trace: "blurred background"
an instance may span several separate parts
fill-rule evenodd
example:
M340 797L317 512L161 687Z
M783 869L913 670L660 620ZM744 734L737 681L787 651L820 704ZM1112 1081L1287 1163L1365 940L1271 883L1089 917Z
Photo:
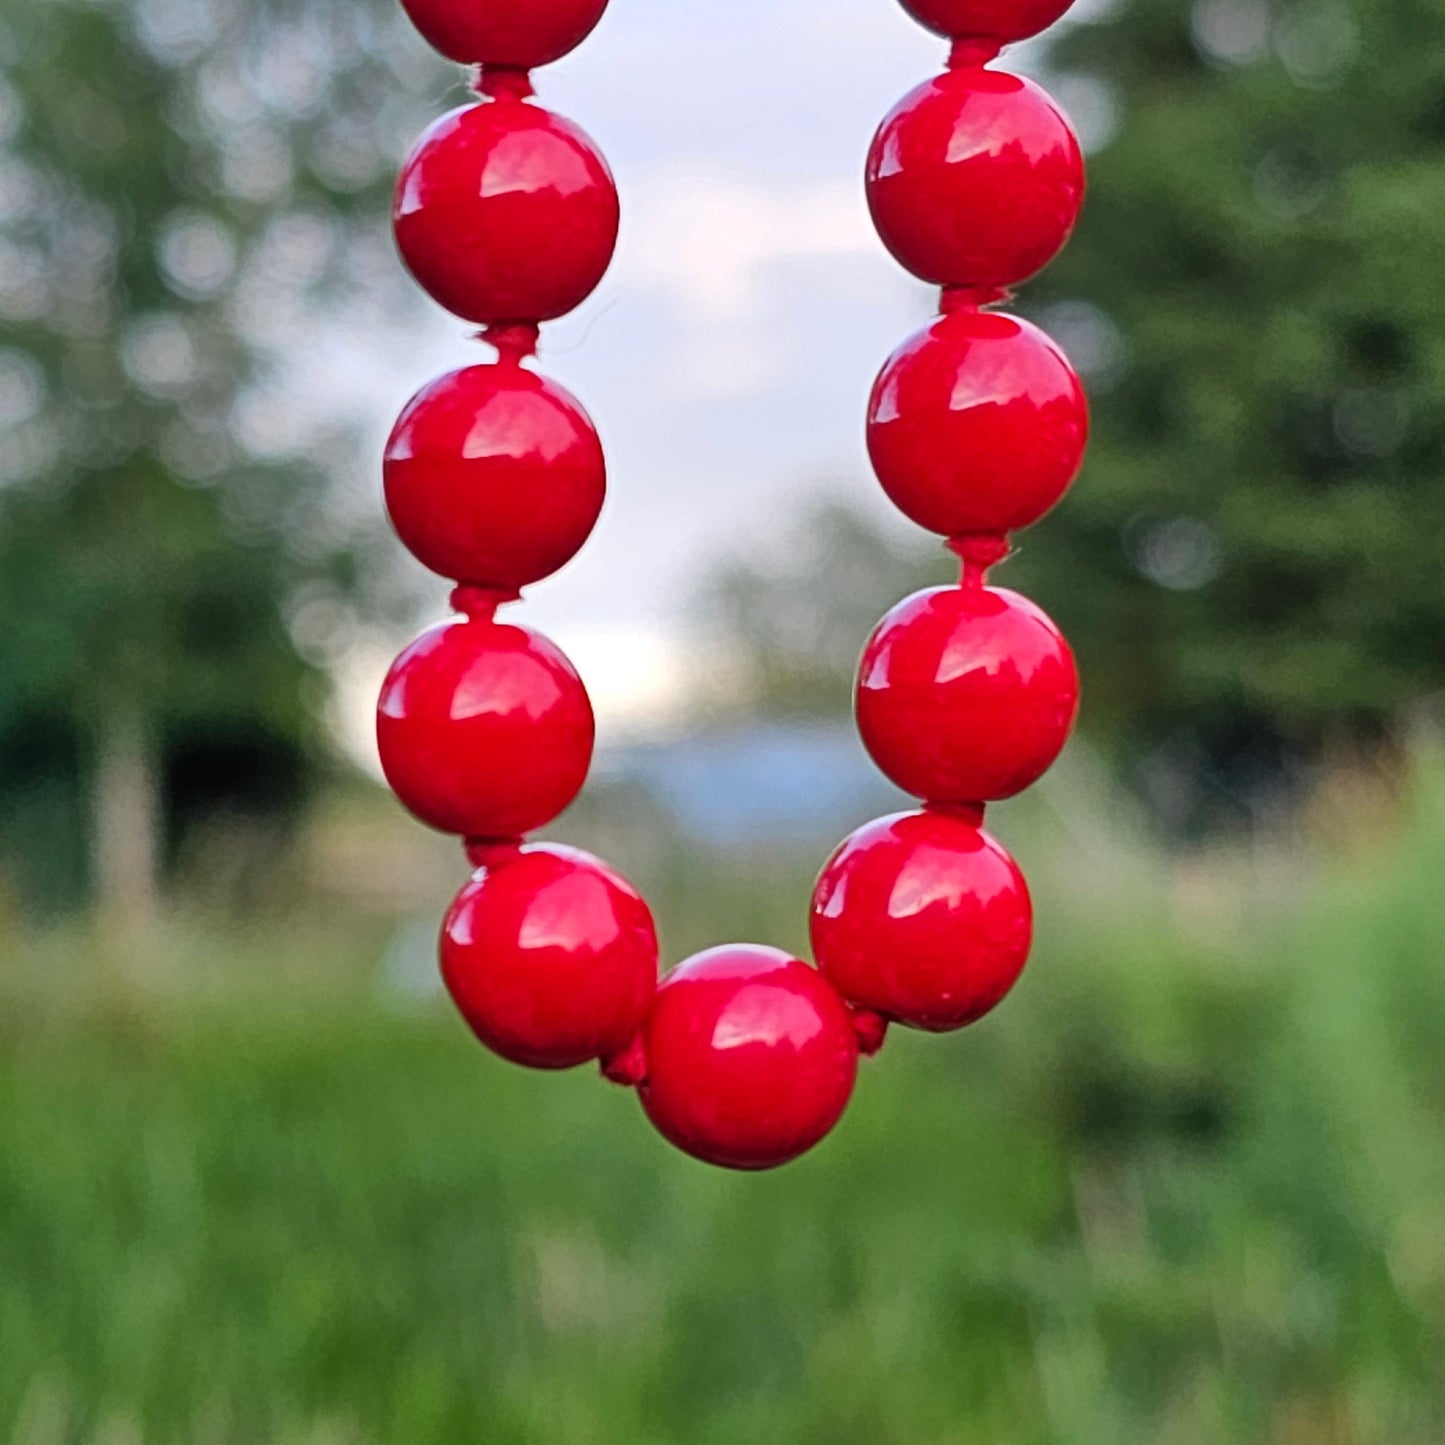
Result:
M1437 1442L1445 1437L1445 418L1445 291L1445 7L1440 0L1082 0L1050 37L1009 57L1061 97L1091 154L1091 199L1071 248L1017 303L1065 345L1092 389L1096 435L1083 480L998 577L1048 607L1075 643L1087 683L1080 737L1043 786L991 816L1034 884L1041 930L1030 973L997 1016L951 1040L894 1035L833 1139L777 1176L733 1178L673 1155L626 1096L586 1075L532 1077L484 1055L437 995L436 920L465 874L458 848L408 820L377 781L369 714L389 657L446 596L385 534L377 455L406 396L478 349L404 278L387 230L390 181L416 132L466 93L386 0L12 0L0 13L0 1437L31 1445L163 1442L960 1445L964 1442ZM865 464L862 411L877 366L931 308L870 232L859 177L872 127L943 54L890 0L615 1L591 42L540 77L541 100L584 125L617 170L626 214L617 263L596 297L545 334L541 365L585 400L608 445L613 495L594 542L520 610L573 654L599 706L599 757L586 795L550 833L606 854L657 907L667 960L735 938L804 948L810 879L842 833L901 802L870 767L848 721L851 672L865 632L905 591L951 576L942 551L891 514Z

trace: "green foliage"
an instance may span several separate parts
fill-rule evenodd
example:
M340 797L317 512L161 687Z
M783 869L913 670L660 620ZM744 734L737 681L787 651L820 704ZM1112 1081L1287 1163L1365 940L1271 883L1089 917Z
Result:
M211 496L138 470L74 488L16 490L0 511L0 780L4 804L0 846L8 845L28 903L44 911L62 908L87 892L84 843L93 825L78 786L98 773L97 749L121 722L141 718L145 743L167 762L205 745L230 748L230 756L211 758L211 770L237 765L236 745L244 741L266 752L273 776L294 778L318 748L316 712L308 704L320 690L312 668L296 655L280 611L296 576L277 547L242 544L224 524ZM255 787L257 807L285 810L300 794L293 780L282 788ZM173 833L185 816L178 778L168 773L157 780L170 794ZM210 790L225 797L235 792L222 776Z
M1433 43L1442 15L1434 0L1396 0L1364 6L1315 0L1153 1L1122 6L1109 22L1067 33L1055 62L1093 77L1118 104L1118 131L1093 164L1091 202L1076 241L1036 292L1044 312L1067 298L1087 298L1118 330L1120 353L1095 381L1096 444L1078 495L1038 537L1037 587L1074 628L1095 678L1096 721L1147 734L1258 718L1287 739L1314 744L1331 729L1385 725L1445 678L1438 638L1445 625L1445 540L1420 522L1445 502L1445 423L1435 402L1445 382L1445 308L1418 279L1429 272L1445 185L1445 79ZM1051 570L1073 564L1064 581L1047 582Z
M174 957L119 961L70 935L10 954L0 1001L0 1439L440 1442L953 1445L957 1442L1428 1445L1445 1432L1445 1258L1438 1218L1445 1173L1445 1089L1437 1046L1445 1021L1434 882L1445 863L1445 788L1433 773L1405 836L1304 879L1298 854L1175 875L1087 811L1012 818L1008 830L1037 883L1045 934L1018 995L984 1026L951 1040L898 1033L866 1071L845 1124L815 1155L773 1176L735 1177L690 1164L651 1135L633 1102L588 1074L541 1077L488 1060L456 1021L382 985L375 939L293 927L283 935L173 940ZM712 927L709 899L730 900L724 863L700 859L690 881L670 858L642 877L670 935L690 946ZM804 897L775 871L768 909Z
M940 550L930 576L926 575L918 549L900 546L881 536L855 511L835 503L816 507L795 526L780 550L786 565L770 557L725 562L709 580L704 597L707 614L746 663L746 698L780 713L840 713L847 704L848 691L863 639L876 623L880 609L927 581L938 584L957 574Z
M199 722L236 712L284 736L308 736L312 726L303 706L302 678L309 670L289 645L279 607L294 579L275 548L240 545L206 494L182 488L152 473L114 476L97 489L62 489L51 497L23 489L7 501L0 539L0 648L13 686L0 701L4 722L38 709L55 718L92 719L127 702L142 706L163 722Z
M1018 304L1059 337L1087 376L1096 414L1090 460L1073 494L1050 519L1019 539L1019 555L997 578L1039 598L1071 635L1088 681L1084 726L1127 759L1159 745L1217 755L1262 737L1309 755L1332 742L1375 738L1445 682L1445 532L1430 522L1445 506L1445 308L1433 283L1445 186L1445 84L1436 0L1120 0L1097 21L1066 29L1046 57L1057 89L1107 142L1090 159L1090 199L1073 241L1056 263L1022 291ZM725 615L740 647L756 656L762 688L786 706L814 703L819 686L786 691L809 638L860 605L891 603L868 572L815 566L811 555L780 578L754 566L727 581ZM744 613L730 603L755 580L770 604ZM833 673L829 705L841 695L845 664L828 650L818 661Z
M0 24L0 160L7 197L0 229L0 423L5 429L0 498L0 755L29 757L31 765L0 770L1 846L26 874L45 862L75 889L82 877L86 824L68 831L69 848L36 850L26 795L68 799L65 810L82 821L95 812L76 797L117 726L141 739L153 774L164 773L162 752L192 724L265 740L295 762L313 754L323 646L301 657L285 623L302 587L313 604L349 598L379 522L349 518L333 496L353 461L350 438L294 413L284 368L305 348L308 318L321 303L342 304L368 286L364 259L382 238L394 151L412 121L405 101L378 116L375 94L423 86L436 74L426 66L410 75L391 50L403 16L321 0L301 6L221 7L195 0L135 5L58 1L9 8ZM46 752L29 746L37 732L61 741Z

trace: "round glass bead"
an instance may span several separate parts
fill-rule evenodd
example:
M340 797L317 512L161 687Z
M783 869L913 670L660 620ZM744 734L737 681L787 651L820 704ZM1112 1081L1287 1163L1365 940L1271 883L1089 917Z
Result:
M617 239L619 208L615 183L600 152L578 126L528 101L505 95L444 114L423 134L401 171L394 198L393 217L398 248L416 280L438 303L463 318L481 323L529 323L553 319L573 309L595 289L610 263Z
M384 459L384 492L392 523L403 543L427 568L464 583L500 591L515 591L554 573L577 553L595 526L605 495L605 460L594 426L581 406L563 387L513 362L468 367L431 381L407 404L390 436Z
M1003 72L968 66L949 71L923 83L900 101L883 123L872 144L867 165L867 196L879 235L900 264L928 283L975 290L985 297L1000 295L1040 271L1065 244L1077 219L1084 195L1084 167L1079 144L1069 123L1054 101L1032 81Z
M1037 35L1057 21L1070 7L1074 0L900 0L904 7L920 23L939 34L954 39L986 39L1008 44Z
M565 1069L613 1054L627 1047L644 1019L657 979L657 940L651 912L634 888L610 867L583 851L556 845L494 848L454 902L443 926L440 949L443 978L456 1006L479 1039L501 1057L532 1068Z
M395 661L383 685L376 722L380 760L388 782L406 807L435 829L468 837L509 838L547 824L575 798L587 776L594 739L594 716L583 684L566 656L549 640L525 627L482 617L444 621L423 633Z
M950 538L981 532L1000 534L1032 525L1058 502L1080 471L1088 433L1088 407L1080 381L1060 348L1035 326L1016 317L966 307L942 317L904 343L886 364L874 387L868 413L867 443L876 473L889 498L916 524Z
M810 966L774 948L737 945L711 949L680 964L660 984L643 1031L647 1078L638 1091L649 1119L670 1142L699 1159L734 1169L757 1170L784 1164L814 1146L832 1129L847 1105L856 1077L858 1046L852 1015L834 988Z
M1078 710L1079 683L1073 654L1054 623L1031 601L1009 590L972 586L923 590L906 599L887 614L867 644L860 667L856 699L858 728L868 751L881 770L905 792L935 803L977 803L1009 798L1031 785L1051 766L1067 742Z
M526 70L555 61L581 44L601 18L608 0L402 0L402 5L413 25L437 51L459 64L485 64Z
M1006 851L971 816L942 809L883 817L850 835L824 869L814 895L811 925L813 948L820 969L851 1003L919 1029L941 1032L962 1028L990 1012L1012 988L1027 962L1032 932L1031 904L1024 877Z

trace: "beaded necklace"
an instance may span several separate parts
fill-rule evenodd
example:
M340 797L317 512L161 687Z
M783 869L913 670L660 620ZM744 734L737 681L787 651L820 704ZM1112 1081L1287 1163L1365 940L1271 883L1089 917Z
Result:
M648 1118L671 1143L705 1161L738 1169L768 1169L803 1154L832 1129L850 1099L861 1055L876 1053L891 1022L938 1033L962 1028L992 1011L1017 981L1030 950L1033 911L1021 870L983 826L985 805L1027 789L1063 750L1078 710L1078 678L1069 646L1040 608L987 580L1016 532L1050 511L1079 473L1089 425L1083 387L1060 349L1034 325L995 309L1067 242L1083 199L1083 158L1068 120L1038 85L989 66L1001 50L1058 20L1070 0L902 0L919 22L953 41L947 70L908 93L881 125L867 159L866 196L882 241L905 269L941 289L939 317L898 349L876 380L867 412L868 453L885 492L914 523L945 538L962 563L960 585L923 590L892 609L865 646L855 695L859 733L879 769L923 806L860 827L826 863L812 902L813 967L777 949L738 944L705 951L657 979L658 944L650 910L636 889L607 864L575 848L524 840L566 808L584 785L594 745L593 709L577 672L554 643L496 612L574 557L593 529L605 496L605 459L594 425L575 397L528 366L542 325L573 309L601 282L617 241L619 198L605 159L579 127L533 102L530 73L580 45L600 18L607 0L402 0L417 29L447 58L473 67L477 101L440 118L422 136L400 173L393 214L398 248L413 276L440 305L478 326L498 357L433 380L407 404L385 449L387 510L402 541L427 568L454 580L454 617L423 632L391 666L377 710L380 762L400 801L427 825L462 837L474 871L445 918L439 953L446 987L477 1038L505 1059L544 1070L599 1062L606 1077L637 1091Z

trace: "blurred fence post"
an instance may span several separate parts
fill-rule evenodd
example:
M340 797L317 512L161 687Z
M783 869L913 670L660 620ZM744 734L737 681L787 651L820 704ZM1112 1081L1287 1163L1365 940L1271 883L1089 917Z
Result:
M160 792L153 744L141 709L120 705L111 713L99 737L95 772L92 846L97 906L103 925L131 934L145 930L156 916L160 814Z

